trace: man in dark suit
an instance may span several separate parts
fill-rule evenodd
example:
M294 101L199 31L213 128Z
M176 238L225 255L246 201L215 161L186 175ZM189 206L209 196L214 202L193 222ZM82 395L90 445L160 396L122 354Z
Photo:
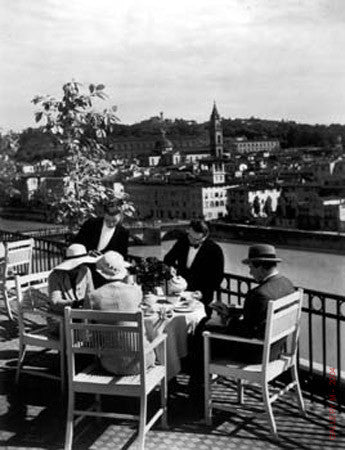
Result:
M224 326L212 325L212 321L202 323L196 328L192 350L193 366L189 385L191 391L191 395L197 398L203 398L203 343L202 332L206 330L249 338L264 339L268 301L278 299L294 292L294 287L289 279L279 274L277 264L282 260L277 257L274 246L266 244L256 244L249 248L248 258L241 262L249 266L250 274L259 285L252 289L246 295L243 309L230 308L221 302L214 302L211 306L222 317ZM249 364L254 364L262 362L262 346L244 343L213 340L211 344L211 352L214 357L226 357ZM276 360L284 350L286 343L285 338L271 345L270 360Z
M127 257L129 235L128 231L121 225L122 217L121 209L117 201L110 201L104 204L104 217L95 218L91 218L84 223L73 241L74 243L78 243L84 245L88 251L94 254L99 254L104 253L110 250L118 252L125 258ZM96 272L94 267L90 267L93 275L93 280L96 288L106 283L106 281Z
M224 276L224 256L221 247L209 238L209 230L207 224L201 220L192 220L185 236L181 237L167 254L164 259L164 263L168 265L176 268L178 275L181 275L187 281L188 289L194 291L200 291L202 295L202 301L206 308L206 312L209 316L212 312L208 305L213 299L214 292L219 288Z
M293 284L289 279L278 273L277 263L281 262L281 258L277 258L274 246L266 244L258 244L250 247L248 257L241 262L249 266L250 274L259 285L248 292L245 299L242 316L231 319L231 310L227 310L230 317L225 331L229 334L250 338L263 339L265 334L267 309L269 300L276 300L292 293L295 291ZM250 362L261 362L262 358L262 346L258 347L250 344L237 345L236 354L237 358ZM271 350L271 360L277 359L284 348L285 339L272 345Z

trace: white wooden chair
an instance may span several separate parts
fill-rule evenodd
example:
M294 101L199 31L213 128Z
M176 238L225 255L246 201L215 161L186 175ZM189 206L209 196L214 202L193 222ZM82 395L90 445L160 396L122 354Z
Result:
M142 312L135 313L83 310L73 310L68 307L65 311L65 322L68 376L68 407L65 446L65 450L71 450L73 439L73 416L101 416L139 420L138 442L140 450L144 449L145 435L156 421L161 417L163 426L166 427L167 419L166 337L163 333L152 341L149 345L144 347L144 328ZM117 376L101 369L98 357L87 367L76 373L75 355L86 354L101 357L110 352L115 358L132 357L138 362L140 371L138 375ZM140 414L136 415L102 412L100 408L100 395L112 395L130 397L138 397L140 401ZM159 384L161 392L161 406L147 424L147 396ZM75 410L75 397L76 393L90 393L96 396L96 403L87 410ZM158 346L163 346L163 364L146 369L146 355Z
M211 425L212 405L210 375L214 374L226 377L233 378L238 381L238 402L243 403L243 382L256 383L260 384L272 434L277 439L277 431L271 404L279 397L291 389L295 387L298 403L301 410L305 416L305 409L298 378L297 367L297 353L302 303L304 290L300 289L294 293L280 299L268 302L268 306L265 336L264 340L243 338L236 336L227 335L208 332L204 332L204 347L205 403L205 420L207 425ZM234 341L263 346L263 358L261 364L250 364L237 362L224 358L211 358L210 339L218 339L223 340L225 346L227 341ZM269 391L269 383L288 370L291 370L292 382L271 397ZM286 337L289 349L278 360L270 361L270 355L271 345Z
M15 276L18 275L30 274L32 266L33 239L26 239L23 240L4 243L4 258L0 265L0 294L4 301L6 311L10 319L13 320L13 315L11 307L11 302L16 299L15 290Z
M18 383L20 374L22 372L51 379L60 381L61 391L64 392L65 380L64 321L62 317L48 311L48 281L49 271L22 276L16 276L15 280L18 303L19 352L15 381ZM60 371L59 375L44 371L42 367L32 366L29 365L30 361L26 354L27 346L42 347L42 352L36 352L35 359L42 353L55 350L59 353ZM58 325L59 334L55 336L50 333L49 319L55 321Z

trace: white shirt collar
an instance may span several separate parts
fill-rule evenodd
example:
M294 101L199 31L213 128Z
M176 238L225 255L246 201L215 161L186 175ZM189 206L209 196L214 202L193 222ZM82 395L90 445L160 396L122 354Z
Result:
M266 281L270 278L277 275L279 273L278 270L276 270L267 276L262 280L261 280L260 284Z
M116 229L116 227L110 228L106 225L105 221L103 221L102 229L101 232L97 248L98 251L102 251L109 243Z

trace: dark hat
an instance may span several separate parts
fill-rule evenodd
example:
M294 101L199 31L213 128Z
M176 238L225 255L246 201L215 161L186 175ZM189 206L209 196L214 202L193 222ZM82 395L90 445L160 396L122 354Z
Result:
M249 247L248 257L241 262L244 264L248 264L251 262L281 262L282 260L281 258L277 258L276 253L275 247L271 245L267 244L257 244Z

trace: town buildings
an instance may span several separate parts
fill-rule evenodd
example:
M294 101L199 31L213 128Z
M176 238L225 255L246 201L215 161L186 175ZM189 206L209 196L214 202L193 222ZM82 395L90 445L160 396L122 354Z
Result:
M174 139L169 136L162 116L159 122L161 126L160 134L147 137L112 138L107 149L107 156L112 162L114 171L103 180L108 187L129 193L137 211L138 219L185 220L202 217L208 220L220 220L307 229L343 230L345 218L344 208L345 194L345 162L341 137L333 148L311 147L281 148L277 139L263 137L250 140L242 136L224 137L221 118L214 103L206 133L198 136ZM27 166L26 173L22 174L20 189L23 203L44 199L48 192L62 193L68 182L68 175L62 170Z
M140 219L157 219L164 220L204 218L208 220L223 218L227 215L226 204L226 193L229 186L225 182L225 165L223 159L223 136L220 118L215 103L210 118L210 147L208 153L198 163L196 167L192 167L190 171L178 171L171 167L181 163L181 156L179 152L174 152L173 145L166 137L164 132L155 147L156 155L148 156L148 163L154 156L158 159L154 166L161 166L166 168L155 176L132 180L125 183L125 188L137 206L138 215ZM171 166L167 172L166 166Z

